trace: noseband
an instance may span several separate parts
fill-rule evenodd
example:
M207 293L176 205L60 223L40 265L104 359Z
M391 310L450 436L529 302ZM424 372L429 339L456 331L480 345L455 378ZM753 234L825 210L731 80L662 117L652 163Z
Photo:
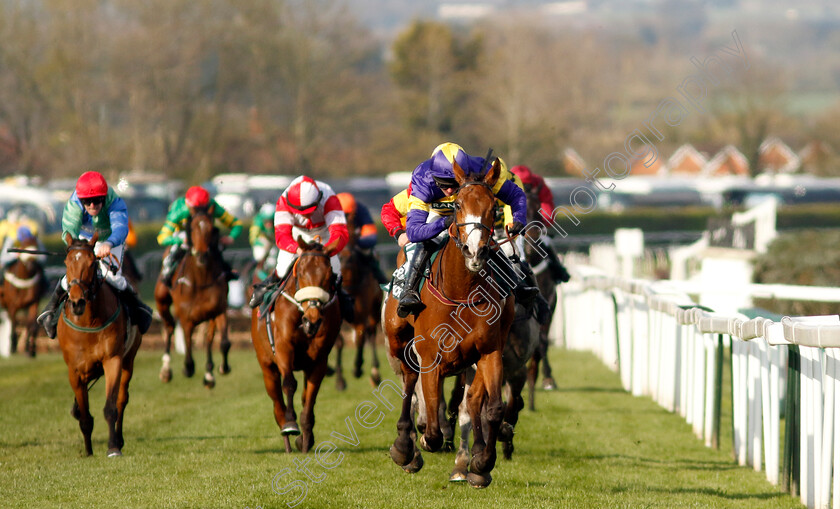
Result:
M303 313L312 306L319 310L333 302L336 298L337 294L332 294L318 286L313 286L301 287L296 273L299 260L305 256L314 256L326 258L328 263L330 257L323 252L302 252L295 261L292 270L293 276L295 276L295 283L296 289L293 297L283 289L281 295L296 306L301 313Z

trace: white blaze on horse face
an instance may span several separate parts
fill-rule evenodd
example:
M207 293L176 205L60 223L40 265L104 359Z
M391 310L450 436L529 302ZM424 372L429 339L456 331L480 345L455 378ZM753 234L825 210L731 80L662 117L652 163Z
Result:
M482 218L479 216L471 214L467 214L464 220L466 224L465 228L467 237L465 243L468 252L468 256L465 254L467 261L466 265L469 270L473 272L480 270L483 264L478 258L478 254L480 249L480 243L482 239L482 230L479 226Z

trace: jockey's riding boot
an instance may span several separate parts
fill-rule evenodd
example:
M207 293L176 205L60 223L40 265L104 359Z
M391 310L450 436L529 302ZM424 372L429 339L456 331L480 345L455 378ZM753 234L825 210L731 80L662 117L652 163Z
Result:
M355 317L354 306L354 299L342 288L342 278L339 274L336 279L337 297L339 301L340 311L343 319L349 323L353 322Z
M552 276L553 281L557 284L568 282L571 276L565 267L560 261L550 242L541 242L542 247L547 253L547 259L548 267Z
M37 317L37 321L44 329L47 335L51 339L55 339L57 331L58 314L58 307L61 301L66 297L67 293L63 288L60 279L42 313Z
M172 277L179 262L186 250L181 248L178 244L172 246L163 261L160 276L163 283L170 288L172 287Z
M404 292L399 301L397 311L398 315L402 318L407 317L410 313L422 311L425 307L421 300L418 290L420 281L422 277L426 265L432 253L432 242L426 241L418 244L408 267L408 274L405 285Z
M276 275L276 270L271 270L270 274L262 281L254 285L253 286L253 292L250 300L249 301L249 307L254 308L258 307L263 301L265 295L270 288L282 280Z
M126 284L126 289L122 290L116 290L119 298L128 306L131 323L137 325L141 334L145 334L151 325L153 312L152 309L143 302L132 286Z

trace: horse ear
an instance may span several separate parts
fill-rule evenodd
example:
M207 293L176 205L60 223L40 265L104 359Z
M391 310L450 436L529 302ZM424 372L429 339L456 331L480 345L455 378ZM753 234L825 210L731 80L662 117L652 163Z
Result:
M208 206L207 211L208 215L212 217L214 213L214 208L215 208L213 203L212 203Z
M89 242L88 241L89 245L94 246L98 240L99 236L98 232L95 232L93 236Z
M488 171L484 178L484 183L491 187L494 187L498 180L500 175L501 170L501 166L500 162L497 157L494 161L490 171Z
M66 245L68 245L72 244L73 239L70 233L68 232L64 232L63 238Z
M302 237L297 237L296 241L298 245L301 249L305 250L309 248L309 243L305 241Z
M453 170L455 178L457 183L461 186L466 182L466 176L464 172L457 162L457 161L453 160Z

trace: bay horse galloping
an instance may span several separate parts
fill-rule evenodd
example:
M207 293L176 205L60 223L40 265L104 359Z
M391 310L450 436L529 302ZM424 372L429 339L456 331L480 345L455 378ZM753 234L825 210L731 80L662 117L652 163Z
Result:
M333 274L329 257L320 243L308 244L298 237L297 242L302 251L290 269L290 274L278 289L271 308L256 307L252 312L251 336L257 358L262 370L266 390L274 403L274 416L283 436L286 453L291 452L289 435L299 435L294 445L305 454L314 444L314 406L321 383L327 371L328 357L339 334L342 319L337 298L336 278ZM293 371L304 371L301 422L299 427L293 401L297 385Z
M192 338L195 328L202 323L206 323L205 344L207 356L203 384L210 389L216 385L213 373L212 345L216 329L220 329L222 362L218 369L221 374L229 374L231 369L228 363L228 355L231 345L228 335L227 305L228 301L228 285L221 254L218 249L219 233L210 210L196 209L188 222L189 228L187 243L189 249L175 270L171 289L160 278L155 285L155 299L159 313L163 321L165 348L160 378L163 382L171 381L170 355L171 343L177 319L183 329L186 348L183 374L187 377L193 376L195 368L192 352Z
M524 249L526 258L533 271L540 293L548 302L551 318L540 326L538 344L529 363L527 373L528 395L528 406L531 411L535 410L535 387L541 365L543 372L543 388L550 391L556 387L552 374L552 370L548 357L549 340L548 335L558 301L557 294L557 286L551 273L544 253L540 253L536 246L540 240L540 229L529 226L540 220L540 203L537 194L530 189L527 193L527 216L529 227L523 231L523 235L527 236Z
M492 279L492 268L486 263L491 249L496 200L492 189L500 175L500 163L497 158L484 177L474 175L466 176L457 162L453 163L454 174L459 187L454 205L454 221L449 227L449 239L431 265L431 277L419 292L425 308L415 315L400 318L397 312L398 300L389 294L383 309L383 330L388 340L390 360L403 379L403 393L413 396L419 376L425 401L427 423L419 444L426 450L433 452L440 450L444 443L439 416L441 385L444 377L457 375L475 364L476 374L465 399L473 424L473 443L467 479L473 487L486 487L492 480L490 473L496 462L496 443L504 413L501 394L503 381L502 352L514 315L514 298L503 292ZM411 419L411 396L403 400L402 410L397 425L398 435L390 451L392 459L406 471L414 472L422 468L422 458L414 443L414 424Z
M38 254L20 253L18 259L10 264L5 271L3 284L0 288L0 304L7 312L9 316L11 329L11 352L16 352L19 339L18 330L23 325L24 350L31 358L36 356L36 343L39 326L37 322L39 300L44 294L48 288L45 271L38 261ZM21 249L36 251L40 249L36 238L32 237L21 242Z
M57 338L68 368L70 383L75 395L71 414L79 421L84 440L86 455L92 455L91 435L94 422L89 410L88 388L104 374L106 382L106 399L104 414L109 427L108 457L121 456L121 450L124 444L123 431L124 412L128 401L128 389L133 371L134 359L142 339L137 327L130 324L128 311L121 303L112 287L107 283L99 270L100 263L94 253L94 246L98 238L96 233L90 241L82 239L73 240L69 233L65 233L65 240L68 245L65 260L68 297L61 310L57 328Z
M356 348L353 375L357 378L361 377L362 371L364 348L366 344L370 344L372 359L372 365L370 378L371 384L375 387L380 384L379 362L376 351L376 334L379 326L382 301L382 293L372 269L357 244L356 222L355 213L346 214L349 234L348 242L340 254L342 277L342 287L353 300L354 304L353 320L349 325L352 341ZM344 344L344 333L336 341L336 386L339 391L344 390L346 383L343 377L342 362L342 355Z

